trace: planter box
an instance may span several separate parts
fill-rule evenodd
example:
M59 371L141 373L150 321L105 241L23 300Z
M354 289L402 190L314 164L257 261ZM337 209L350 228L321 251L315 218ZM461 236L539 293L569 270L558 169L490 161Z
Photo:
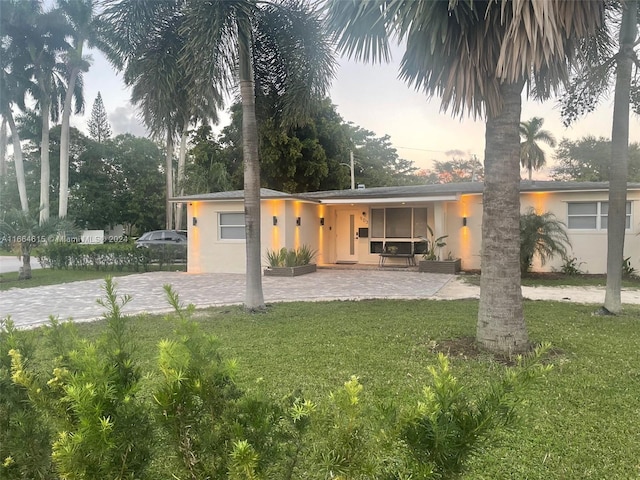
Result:
M453 274L457 274L461 269L461 259L459 258L454 260L421 260L419 263L419 272L434 273Z
M316 272L317 268L316 264L310 264L306 265L290 267L269 267L264 270L264 276L292 277L306 274Z

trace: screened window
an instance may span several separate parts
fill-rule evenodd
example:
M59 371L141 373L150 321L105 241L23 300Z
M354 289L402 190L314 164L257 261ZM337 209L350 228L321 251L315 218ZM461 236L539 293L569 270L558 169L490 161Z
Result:
M412 208L408 207L398 208L377 208L371 210L371 238L410 239L427 236L427 208Z
M568 203L568 229L606 230L608 226L608 202L576 202L574 203ZM629 229L631 224L631 202L626 202L626 228Z
M222 240L245 240L245 228L244 213L234 212L228 213L219 213L219 238Z

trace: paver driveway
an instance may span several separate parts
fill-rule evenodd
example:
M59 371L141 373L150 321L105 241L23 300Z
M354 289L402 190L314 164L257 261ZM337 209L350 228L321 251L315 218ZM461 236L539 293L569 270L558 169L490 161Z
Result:
M409 271L352 270L319 269L316 273L292 278L274 277L263 277L263 287L265 302L341 300L380 298L430 298L451 279L452 275L428 274ZM115 278L120 294L129 294L134 298L124 309L125 313L164 312L169 310L163 288L163 284L171 284L185 303L192 303L199 307L239 304L243 304L245 287L245 274L188 274L180 272L152 272ZM47 323L50 315L65 319L71 318L77 321L86 321L101 317L103 310L95 301L103 295L103 280L92 280L57 285L20 289L15 288L0 293L0 319L10 315L16 325L22 329Z

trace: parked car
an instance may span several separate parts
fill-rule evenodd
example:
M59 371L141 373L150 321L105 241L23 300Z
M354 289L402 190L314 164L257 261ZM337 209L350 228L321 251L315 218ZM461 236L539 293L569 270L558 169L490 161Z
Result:
M162 255L164 261L169 261L175 259L186 259L187 251L187 232L180 230L157 230L145 233L135 241L136 248L148 248L158 255Z

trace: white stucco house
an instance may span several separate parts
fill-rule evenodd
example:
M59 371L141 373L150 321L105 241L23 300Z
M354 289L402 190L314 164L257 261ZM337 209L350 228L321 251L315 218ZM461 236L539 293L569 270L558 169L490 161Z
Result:
M261 241L264 259L267 249L297 248L305 244L317 251L317 265L346 263L378 265L385 243L392 242L411 252L419 251L421 238L426 236L428 224L437 236L448 235L441 255L461 258L463 270L480 269L480 260L483 183L475 182L396 187L385 187L292 194L266 189L261 189ZM572 247L571 256L576 257L582 271L592 273L606 273L608 189L607 182L577 182L523 181L520 188L522 213L532 206L538 213L550 211L566 224ZM188 273L245 273L244 211L242 190L180 197L172 200L187 204L188 244ZM627 196L627 228L625 242L625 257L630 257L633 268L640 269L640 184L629 184ZM552 270L561 267L562 258L542 267L534 265L534 270ZM405 260L392 258L387 265Z

